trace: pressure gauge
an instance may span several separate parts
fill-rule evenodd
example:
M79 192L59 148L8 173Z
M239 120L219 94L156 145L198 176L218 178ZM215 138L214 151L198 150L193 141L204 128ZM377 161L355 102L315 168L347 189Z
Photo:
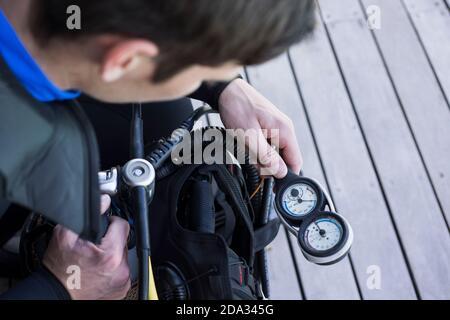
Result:
M276 209L281 221L287 228L287 230L297 237L300 248L304 256L311 262L321 265L326 265L336 263L346 256L353 242L353 232L351 226L342 216L335 212L335 207L331 198L320 184L312 179L297 175L289 171L286 177L276 181L275 190L275 203ZM328 207L329 211L324 211L325 207Z
M287 220L295 223L303 220L304 218L312 213L322 209L324 199L319 187L315 181L307 178L289 174L285 179L281 180L278 186L276 194L276 208L279 214L280 214Z
M342 259L348 252L353 241L353 232L347 221L341 216L332 212L321 212L304 221L298 232L298 241L305 257L310 261L314 263L324 265L336 263Z

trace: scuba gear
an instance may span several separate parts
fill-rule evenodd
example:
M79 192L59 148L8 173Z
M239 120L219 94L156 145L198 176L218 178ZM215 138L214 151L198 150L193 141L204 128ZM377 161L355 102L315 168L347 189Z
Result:
M350 249L353 241L353 232L349 223L340 215L336 211L332 200L321 185L315 180L299 176L289 171L286 177L276 181L276 193L275 200L277 212L281 220L288 230L297 237L300 248L306 259L314 263L322 265L334 264L344 258ZM324 211L326 204L330 211Z
M272 189L269 183L264 185L268 195L264 198L266 203L262 205L262 182L255 168L248 164L242 164L242 169L238 166L232 166L230 170L226 165L184 165L177 166L166 160L174 149L192 129L196 120L206 113L215 112L204 107L195 111L170 137L160 140L152 150L145 165L155 169L157 182L154 186L156 195L150 205L150 225L152 244L152 256L159 296L164 299L228 299L237 298L254 299L263 297L258 283L263 283L264 293L268 297L267 268L263 249L276 236L279 224L277 220L269 222L268 218L271 201ZM124 176L127 167L136 162L141 164L134 166L143 175L143 159L132 159L123 168L117 167L99 173L101 192L116 196L128 203L130 183ZM265 208L262 212L265 217L260 217L259 210ZM224 134L224 129L215 128ZM253 266L256 258L259 265ZM140 279L139 288L144 287ZM240 150L230 150L234 154ZM254 196L249 200L249 192Z
M273 188L276 183L277 196L276 205L281 221L298 235L312 235L298 240L309 260L320 264L332 262L345 255L351 238L351 230L333 211L328 216L318 214L327 203L331 210L335 211L331 200L313 180L290 175L285 179L274 182L273 178L261 179L255 167L248 163L227 165L218 163L208 164L176 164L168 160L172 151L189 135L195 135L192 129L196 120L206 113L215 111L204 108L197 109L171 136L160 140L151 150L148 156L144 156L140 105L134 105L133 111L131 160L122 167L117 166L98 173L101 192L113 196L111 214L119 216L129 221L131 230L128 248L137 250L139 275L138 279L139 299L174 299L178 300L195 299L261 299L270 295L267 270L267 260L264 249L276 236L280 225L279 219L269 220L269 215L273 202ZM318 244L317 233L321 236L322 230L329 232L342 231L342 235L332 239L325 250ZM226 143L221 144L232 158L239 158L242 151L237 147L231 150ZM295 198L313 202L313 206L296 207ZM280 193L286 204L279 211ZM202 141L202 147L206 148L212 141ZM331 262L328 252L335 249ZM26 233L23 238L25 249L27 240ZM212 128L226 134L224 129ZM103 235L107 228L105 220ZM319 257L325 251L325 257Z
M350 249L353 241L353 233L351 228L347 221L341 216L333 212L321 212L310 219L306 220L299 230L298 240L305 256L309 261L323 265L333 264L344 258Z
M283 216L287 220L295 224L303 220L307 216L318 209L322 208L323 202L323 193L321 193L319 188L315 182L306 178L296 179L291 182L281 182L283 185L277 193L278 197L276 197L276 203L278 210ZM288 173L288 177L292 176Z
M213 111L207 108L198 110L176 130L172 137L160 140L147 158L151 162L141 159L130 160L123 168L117 167L99 173L100 191L129 202L130 184L125 176L128 168L135 168L141 174L145 173L144 166L164 170L165 175L159 175L155 190L168 190L174 187L183 188L171 194L175 196L184 193L184 181L171 182L172 178L187 170L191 173L186 178L186 183L189 183L189 201L175 198L167 199L159 193L157 199L151 203L150 212L157 212L159 217L169 218L169 221L149 223L154 244L152 247L156 257L154 261L159 290L164 298L186 298L197 299L201 297L207 299L212 297L221 298L212 291L200 294L198 282L205 280L212 282L211 278L217 278L219 287L226 288L233 280L223 275L231 272L235 275L234 282L239 284L239 293L246 287L245 298L256 297L256 287L246 262L240 256L244 253L237 254L231 249L223 250L228 244L215 249L219 235L215 235L216 227L222 225L228 235L223 237L243 244L236 252L245 252L245 260L253 263L254 248L253 243L253 229L249 211L253 210L242 199L243 190L246 190L245 178L240 176L238 185L235 177L230 176L224 165L206 166L200 174L193 173L197 166L183 166L172 168L165 166L165 162L174 147L183 140L183 135L191 130L196 120L202 115ZM208 241L204 238L199 242L193 234L185 235L187 230L200 234L210 234L210 252L217 252L207 264L203 273L199 274L181 266L191 264L171 255L184 250L197 264L193 269L199 269L205 263L203 254L195 259L192 246L199 246L197 252L201 252L208 247ZM259 233L266 242L256 241L259 246L264 247L274 238L279 224L275 221L270 226L271 234L267 235L259 228ZM185 216L173 217L184 210L175 210L168 214L163 213L168 210L167 204L179 202L190 213ZM216 191L221 196L217 199L227 212L216 216L213 192L213 180ZM252 194L260 182L255 168L247 170L253 178L257 176L256 186L252 187ZM228 197L233 196L235 203L231 205L223 192L219 192L219 185L227 189ZM184 231L170 228L178 219ZM176 248L167 247L167 243L176 243L189 245ZM233 289L229 288L222 298L232 298ZM169 231L161 233L161 225L169 225ZM172 235L183 238L183 240L169 241ZM240 228L235 225L237 220L242 224L242 218L246 221ZM243 241L237 241L243 234L247 234ZM212 167L221 173L208 172ZM140 275L139 288L143 287L143 281ZM241 216L234 217L238 207ZM133 225L145 225L141 222L134 221ZM145 298L140 289L139 298ZM248 275L243 279L243 269ZM248 179L250 187L252 179ZM149 194L154 189L149 188ZM143 258L139 256L140 264ZM133 171L128 170L131 176ZM211 264L215 265L211 270ZM243 166L249 168L248 164Z
M106 172L99 172L100 184L100 189L102 192L102 186L106 186L105 192L111 195L120 194L130 207L131 216L136 222L135 226L136 240L136 249L139 262L138 266L139 270L139 299L144 300L157 300L150 255L150 245L148 203L152 200L155 177L155 171L152 165L144 158L143 129L141 105L133 105L133 115L131 129L131 144L130 153L132 160L128 161L122 169L114 168ZM104 226L105 234L108 227Z

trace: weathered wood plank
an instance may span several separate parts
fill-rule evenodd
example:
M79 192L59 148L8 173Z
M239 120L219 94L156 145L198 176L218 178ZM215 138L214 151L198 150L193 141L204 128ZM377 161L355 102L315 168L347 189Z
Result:
M303 154L305 174L315 178L325 185L325 179L320 164L319 156L315 147L312 135L309 129L308 123L287 56L288 55L284 55L258 67L247 68L251 84L261 92L266 97L286 114L295 122L296 135ZM312 264L305 260L300 251L295 241L294 244L295 254L306 299L359 299L359 296L354 277L348 259L330 267L323 267Z
M384 57L386 63L422 154L448 222L450 217L450 111L437 81L415 32L400 1L384 0L362 0L367 5L374 4L379 6L383 13L382 28L374 33ZM450 60L450 56L446 59Z
M270 300L301 300L302 298L300 287L296 276L296 272L292 257L288 245L284 228L280 228L280 231L275 239L266 249L267 254L271 296Z
M355 239L351 255L364 299L415 299L413 286L398 242L367 150L336 62L322 24L318 23L314 35L311 39L291 48L291 55L295 71L299 80L301 90L310 118L332 193L338 208L350 221L355 233ZM366 286L367 268L372 265L379 266L382 271L382 290L372 290Z
M393 216L395 221L421 297L428 299L445 299L450 297L450 237L424 167L399 104L397 97L371 35L365 23L365 18L357 0L343 0L338 3L333 0L320 0L320 6L326 19L327 26L357 112ZM344 20L340 16L346 16L349 12L358 12L358 19ZM391 271L383 269L384 274Z
M287 240L285 231L280 228L280 232L274 242L266 249L269 274L270 292L271 294L270 299L274 300L281 299L297 300L304 299L298 281L296 274L296 267ZM247 78L247 73L244 68L240 73L246 82L251 80ZM272 212L271 219L276 216L276 212ZM292 292L285 289L292 287Z
M450 100L450 38L450 18L449 9L445 2L441 0L404 0L404 3L408 10L423 44L427 51L434 68L448 100Z
M303 299L300 288L300 285L297 281L296 274L296 270L293 259L290 252L285 232L280 229L280 232L275 240L266 249L267 255L270 289L271 294L270 299L275 300L283 299L294 300L298 300ZM246 81L249 81L245 70L242 70L241 74ZM211 121L222 123L220 119L216 119L212 118Z
M305 299L301 291L300 285L296 276L296 267L291 253L289 247L284 229L280 228L280 232L274 242L266 249L268 266L271 300L283 299L296 300ZM240 73L245 81L249 81L246 70L244 68ZM270 218L272 219L276 216L276 212L272 212Z

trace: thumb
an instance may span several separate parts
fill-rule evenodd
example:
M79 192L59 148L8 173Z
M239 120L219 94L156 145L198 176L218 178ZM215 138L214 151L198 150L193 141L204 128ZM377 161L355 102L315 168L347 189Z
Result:
M257 155L258 162L261 170L261 175L266 176L273 176L276 178L282 178L286 175L288 170L286 165L282 158L275 148L275 147L270 145L261 130L257 130L254 139L250 140L249 150Z
M103 214L107 211L111 204L111 199L109 195L101 195L100 202L100 213Z

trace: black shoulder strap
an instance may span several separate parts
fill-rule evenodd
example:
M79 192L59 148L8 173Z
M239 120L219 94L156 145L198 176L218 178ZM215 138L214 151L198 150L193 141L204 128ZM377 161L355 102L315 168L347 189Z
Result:
M98 177L99 165L96 138L92 126L79 105L74 102L61 102L45 103L35 100L22 86L6 64L0 54L0 154L0 198L23 206L40 213L49 219L64 226L81 235L84 239L95 241L101 239L99 210L100 200Z
M21 229L30 213L30 210L15 204L11 204L5 212L0 218L0 248L4 246L16 233L18 231Z
M255 228L254 237L254 248L255 252L259 252L263 249L274 240L278 233L280 225L280 223L279 219L275 219L270 221L265 225L256 229Z
M220 212L216 212L216 217L218 224L223 225L223 230L222 235L229 245L231 242L236 222L236 219L232 208L227 201L224 192L219 191L216 196L215 200L222 209L224 214L220 215Z

